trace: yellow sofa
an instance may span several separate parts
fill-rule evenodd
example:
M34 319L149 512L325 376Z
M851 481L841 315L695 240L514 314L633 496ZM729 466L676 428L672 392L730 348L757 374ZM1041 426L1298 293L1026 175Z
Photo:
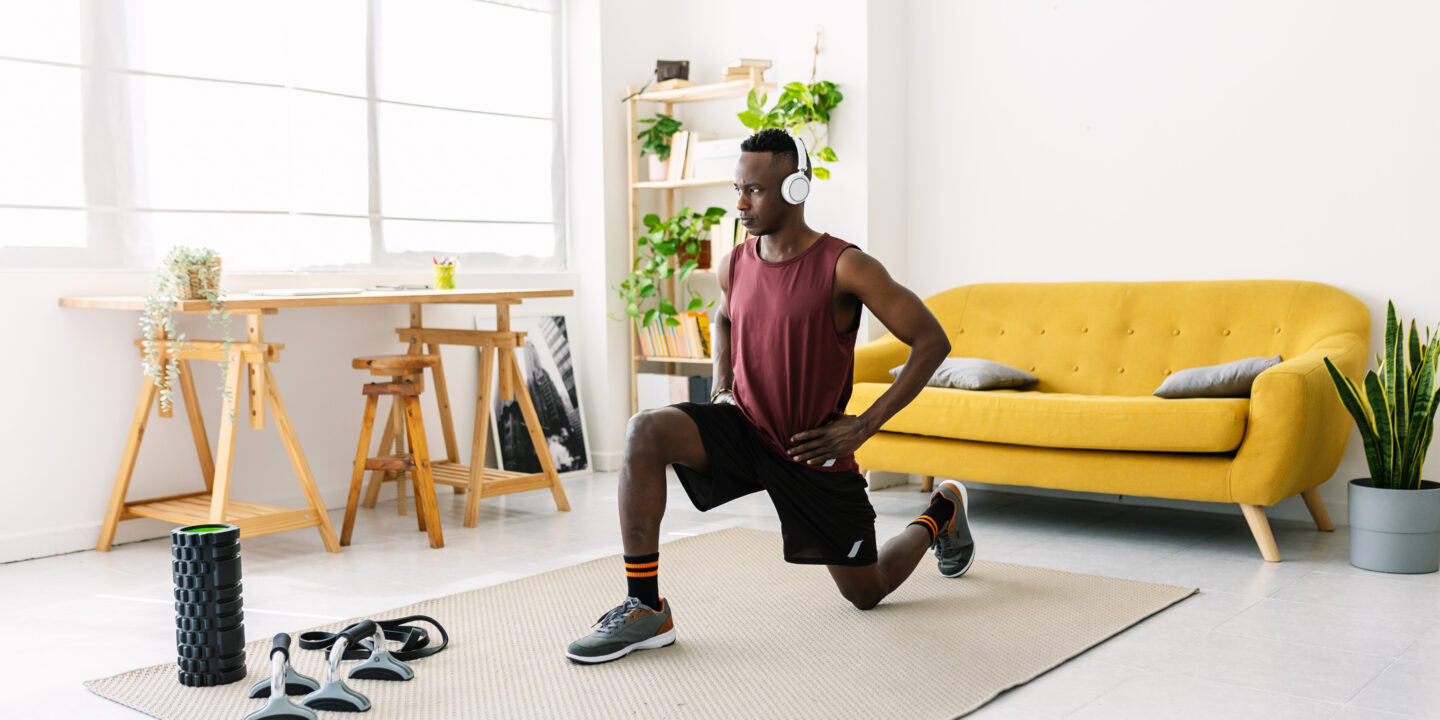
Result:
M1021 390L973 391L927 387L856 452L861 468L923 475L927 485L937 476L973 481L1115 494L1240 504L1265 560L1280 560L1263 508L1300 493L1321 531L1333 529L1316 489L1336 471L1353 422L1340 403L1321 358L1328 356L1344 374L1360 379L1368 356L1370 312L1358 299L1332 286L1301 281L1217 281L1203 282L979 284L955 288L925 300L949 335L952 356L985 358L1028 371L1040 382ZM1255 381L1250 398L1162 399L1151 394L1174 371L1256 356L1284 358ZM854 392L847 412L859 415L893 382L889 370L907 361L909 347L890 335L856 348Z

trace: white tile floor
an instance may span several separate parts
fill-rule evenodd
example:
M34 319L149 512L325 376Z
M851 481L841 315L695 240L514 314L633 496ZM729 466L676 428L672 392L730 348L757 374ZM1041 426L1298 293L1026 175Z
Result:
M1396 576L1365 572L1347 565L1347 532L1319 533L1309 524L1273 522L1284 563L1263 563L1239 512L1231 516L979 491L970 496L980 558L1197 587L1203 592L990 703L971 718L1334 718L1348 720L1440 716L1440 575ZM396 517L393 500L361 515L354 547L339 555L325 554L313 532L295 532L246 540L243 549L246 628L251 639L496 583L619 552L615 473L569 479L567 486L574 512L556 513L545 491L485 501L479 529L460 527L463 500L442 494L447 549L431 552L410 517ZM0 565L0 679L0 718L132 718L140 715L87 693L80 681L174 659L168 539L123 545L106 555L92 552ZM778 530L768 499L754 496L702 515L691 508L672 476L667 539L735 526ZM872 493L882 539L899 531L925 505L925 496L911 485ZM904 717L903 698L897 698L897 717Z

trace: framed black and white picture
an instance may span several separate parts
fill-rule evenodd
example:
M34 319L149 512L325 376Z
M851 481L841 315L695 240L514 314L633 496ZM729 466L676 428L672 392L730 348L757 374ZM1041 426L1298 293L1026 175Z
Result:
M564 316L516 317L511 324L513 330L527 332L524 347L516 352L519 368L532 401L557 472L564 475L591 471L588 442L584 429L572 349ZM494 429L496 459L501 469L514 472L537 473L542 471L521 409L515 400L503 401L499 398L498 383L492 382L491 424Z

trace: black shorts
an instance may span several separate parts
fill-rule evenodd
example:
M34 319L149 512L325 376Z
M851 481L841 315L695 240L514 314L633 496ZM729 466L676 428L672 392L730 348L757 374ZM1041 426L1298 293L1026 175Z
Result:
M877 562L874 522L876 515L867 495L865 478L854 472L829 472L810 468L786 458L766 444L739 408L729 404L680 403L672 406L686 413L697 424L710 467L708 475L679 464L673 465L694 507L703 512L759 490L767 490L781 520L785 560L791 563L863 566Z

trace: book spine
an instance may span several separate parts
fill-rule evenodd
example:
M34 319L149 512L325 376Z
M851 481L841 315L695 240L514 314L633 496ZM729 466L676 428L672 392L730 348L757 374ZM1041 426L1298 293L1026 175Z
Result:
M702 312L698 314L697 318L698 332L700 340L700 344L705 354L705 357L713 357L711 345L711 340L709 319L707 314Z

